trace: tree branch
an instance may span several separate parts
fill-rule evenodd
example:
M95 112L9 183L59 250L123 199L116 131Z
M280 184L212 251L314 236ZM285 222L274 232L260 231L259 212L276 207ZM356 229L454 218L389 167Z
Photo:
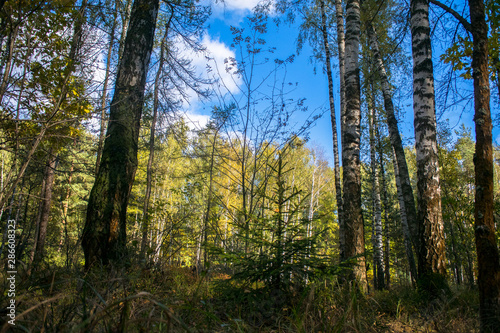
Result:
M437 0L429 0L429 2L441 8L445 11L454 16L462 25L468 32L471 32L472 30L471 24L462 16L457 12L448 6L444 4Z

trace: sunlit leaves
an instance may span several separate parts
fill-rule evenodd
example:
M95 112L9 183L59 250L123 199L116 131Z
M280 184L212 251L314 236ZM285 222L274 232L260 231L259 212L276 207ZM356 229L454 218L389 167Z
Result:
M458 41L449 48L441 56L441 60L452 65L453 70L461 72L460 76L464 77L466 79L472 79L472 73L471 60L473 48L473 42L469 37L465 37L457 36Z

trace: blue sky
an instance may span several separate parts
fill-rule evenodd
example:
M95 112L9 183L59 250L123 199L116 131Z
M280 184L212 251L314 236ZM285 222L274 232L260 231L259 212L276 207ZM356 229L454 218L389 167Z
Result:
M310 145L317 147L323 151L325 157L332 166L333 162L331 125L328 104L328 96L326 76L323 72L322 64L311 62L310 57L313 51L307 44L293 62L287 66L287 81L299 84L294 89L293 94L295 98L306 98L306 104L311 112L317 112L326 111L322 118L318 120L310 132ZM258 0L230 0L225 2L225 7L219 4L214 7L214 13L210 19L206 35L203 41L218 67L223 68L224 59L228 57L236 57L235 50L230 47L232 40L230 26L245 27L245 17L251 14L251 8L257 4ZM283 24L278 28L270 21L268 25L268 32L265 36L268 46L276 47L276 52L273 56L283 59L296 52L297 26L293 27ZM462 122L473 129L473 103L462 104L443 112L439 107L437 111L442 121L449 119L448 125L453 129L458 129ZM410 98L397 101L400 106L400 130L407 144L411 144L413 140L413 115L411 95L408 90L402 93ZM191 104L188 108L187 117L202 126L208 119L210 109L214 102L210 101L204 105L200 102ZM193 56L193 64L198 67L200 71L205 71L207 61L204 56ZM337 118L339 110L338 79L337 67L334 71L334 83ZM231 81L228 75L221 70L224 81L228 82L229 88L233 93L237 93L237 85L242 83ZM494 126L493 141L500 146L500 131L498 126ZM433 45L435 63L439 61L440 46ZM472 91L472 79L461 85L460 89ZM497 114L498 102L491 101L493 117ZM400 77L407 87L411 84L412 77ZM297 117L296 122L300 123L304 121L305 116ZM438 62L435 70L440 70L441 66ZM408 48L407 55L411 54Z

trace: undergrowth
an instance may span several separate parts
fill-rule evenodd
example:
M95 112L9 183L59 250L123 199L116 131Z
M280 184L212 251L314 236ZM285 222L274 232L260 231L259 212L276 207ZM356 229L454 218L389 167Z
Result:
M234 281L227 274L214 270L196 276L189 268L155 266L147 268L137 266L128 269L115 267L97 268L86 274L79 270L74 271L58 268L40 270L28 276L18 276L16 288L16 327L6 324L6 314L2 311L0 332L479 332L477 291L456 288L449 294L427 301L411 287L394 286L388 291L378 291L365 295L355 289L339 285L334 279L310 282L306 287L290 287L285 290L274 290L257 283L249 285ZM5 281L1 286L0 307L5 310L8 301Z

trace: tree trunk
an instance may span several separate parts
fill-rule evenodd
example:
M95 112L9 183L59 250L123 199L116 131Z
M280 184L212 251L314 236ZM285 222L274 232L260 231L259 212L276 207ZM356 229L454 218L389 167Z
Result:
M7 90L10 75L11 75L13 57L15 42L17 38L19 27L17 24L12 30L8 37L7 58L2 79L0 86L0 104L3 104L3 98Z
M398 198L400 209L400 216L402 229L403 233L405 250L407 257L411 278L412 284L416 283L417 273L417 267L415 262L414 251L413 253L410 231L408 224L407 214L407 210L405 208L405 202L401 185L401 178L399 174L400 169L397 161L396 154L393 148L393 161L395 176L397 191Z
M431 49L429 18L429 7L428 0L412 0L410 4L413 64L413 89L414 111L414 122L416 149L418 189L418 221L420 241L418 253L418 269L419 279L424 279L430 292L435 287L439 289L441 283L445 283L446 269L445 240L441 209L441 193L439 181L439 168L437 144L433 68ZM435 279L439 277L440 281Z
M348 0L346 14L346 30L345 99L346 103L345 122L343 126L342 154L344 199L343 197L345 228L345 255L347 259L352 259L355 263L349 279L357 282L361 290L367 290L366 272L364 252L365 248L363 217L361 207L360 138L361 131L360 126L361 119L360 102L360 78L358 61L360 33L360 2L356 0Z
M379 180L377 170L375 135L375 114L372 97L367 96L368 109L369 113L370 150L371 163L372 185L373 218L373 245L374 273L374 285L375 289L380 290L384 289L385 285L383 253L382 225L381 202ZM373 96L373 90L368 94Z
M55 171L57 156L50 151L47 163L45 169L44 176L41 199L40 209L37 221L36 232L36 237L34 250L34 254L32 257L32 264L40 262L43 257L48 224L52 199L53 188L55 176Z
M123 55L125 43L125 41L127 34L131 18L131 13L133 1L131 0L126 0L125 6L124 7L122 11L121 10L122 30L120 40L118 56L119 61L121 61Z
M375 123L375 135L378 139L377 145L378 149L379 157L379 165L380 171L382 200L384 208L384 264L385 270L384 274L385 278L385 285L386 289L389 289L390 283L390 241L389 228L390 224L389 217L389 203L387 195L387 189L385 177L385 170L383 160L383 155L382 144L378 128L378 127Z
M72 161L69 174L66 185L67 185L66 194L63 196L61 196L61 202L63 207L62 214L61 238L60 239L58 251L60 253L64 244L65 239L68 249L68 218L69 202L71 195L71 188L72 178L74 170L74 165Z
M86 221L82 237L82 244L84 251L87 270L94 262L101 262L106 265L110 260L117 261L124 256L126 241L126 222L128 201L137 165L138 138L144 98L144 94L147 72L154 39L154 34L159 4L159 0L135 0L133 6L130 24L124 46L124 52L119 64L114 96L110 108L110 117L99 170L89 198Z
M209 184L206 211L204 217L204 224L203 228L204 240L204 257L203 264L205 269L206 269L208 262L207 244L208 238L208 234L209 222L210 218L213 199L214 171L214 166L216 149L217 139L219 128L217 128L214 133L214 134L210 159L209 174Z
M338 55L339 59L340 92L340 104L341 108L340 112L341 118L341 145L343 148L343 127L345 123L345 115L346 111L345 102L345 47L344 28L344 24L342 2L341 0L336 0L335 3L336 10L337 28ZM346 259L345 252L345 222L343 210L343 202L339 208L339 251L340 263ZM340 210L342 210L342 218L340 215ZM342 195L341 191L338 192Z
M500 267L493 211L494 203L492 139L492 125L490 109L490 100L488 60L488 30L485 19L485 8L482 0L469 0L470 13L473 39L473 57L472 61L474 88L474 94L476 143L474 163L475 167L475 234L478 263L478 280L480 299L480 310L481 332L497 332L500 327Z
M328 36L326 23L325 0L322 0L320 4L321 6L321 27L323 39L323 44L325 51L325 64L328 81L329 102L331 118L333 143L335 186L339 228L344 225L343 220L343 212L342 195L340 174L340 170L338 146L337 125L334 100L333 81L333 77L331 63L331 56L330 47L328 41Z
M409 175L404 149L395 114L391 90L386 70L380 53L379 46L374 27L370 24L367 24L367 31L370 42L370 47L373 54L377 69L380 77L385 109L390 141L394 152L397 163L402 199L405 203L399 207L405 210L406 222L409 228L410 234L409 234L411 243L416 252L419 248L418 239L418 227L416 218L417 214L416 212L414 198Z

